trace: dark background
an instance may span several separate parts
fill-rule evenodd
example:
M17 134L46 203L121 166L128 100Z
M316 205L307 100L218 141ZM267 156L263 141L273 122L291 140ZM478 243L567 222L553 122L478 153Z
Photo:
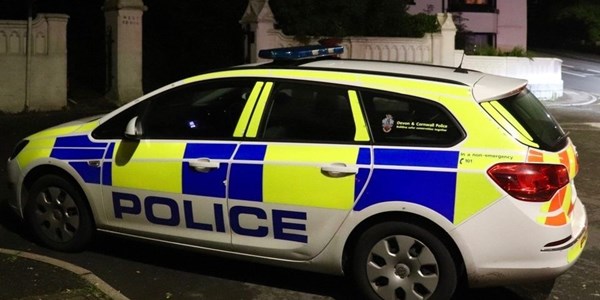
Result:
M171 82L210 70L244 63L243 46L244 34L239 23L249 0L220 0L216 1L196 0L143 0L148 9L143 16L143 92L148 92ZM107 45L105 41L103 4L105 0L0 0L0 19L26 19L28 15L28 8L31 3L33 16L38 12L65 13L70 16L67 29L68 41L68 65L69 97L76 100L88 98L93 99L101 99L107 89L106 59ZM600 5L592 0L528 0L528 48L533 49L567 49L600 53L600 46L594 42L589 41L591 30L600 31L600 18L596 18L593 13L600 12ZM580 16L572 17L560 17L561 13L572 7L581 8ZM587 9L591 5L597 9Z
M243 34L242 27L239 23L247 5L247 0L225 0L211 1L189 0L143 0L148 9L143 15L143 86L145 93L174 81L214 69L243 63ZM105 93L107 86L106 61L107 57L104 27L103 0L34 0L32 6L32 16L39 12L62 13L69 15L67 31L69 97L77 99L99 97ZM0 19L27 19L29 2L22 0L0 0Z

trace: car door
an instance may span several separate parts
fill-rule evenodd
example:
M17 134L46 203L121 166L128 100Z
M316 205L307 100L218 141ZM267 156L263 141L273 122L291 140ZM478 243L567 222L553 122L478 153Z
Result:
M124 120L136 117L135 126L138 130L137 136L115 140L110 145L103 164L103 201L109 229L161 239L217 248L229 248L230 237L226 198L226 181L230 160L239 143L239 138L234 137L235 132L246 126L247 121L239 123L240 117L249 99L256 98L263 84L250 79L237 80L233 79L191 83L165 91L131 108L132 112L125 111L113 118L121 127L121 134L125 131ZM102 124L97 130L100 135L105 134ZM110 123L108 127L120 127Z
M229 180L229 201L232 232L232 243L236 251L289 259L308 259L317 255L331 239L351 210L366 183L370 172L371 156L368 133L356 92L341 87L301 82L268 82L264 88L246 132L246 140L242 142L234 157Z

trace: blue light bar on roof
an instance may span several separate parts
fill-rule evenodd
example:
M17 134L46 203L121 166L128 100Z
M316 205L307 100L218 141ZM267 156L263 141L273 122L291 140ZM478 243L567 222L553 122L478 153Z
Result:
M295 60L300 59L321 57L328 56L333 56L338 54L342 54L344 49L343 46L326 47L321 45L312 45L308 46L292 47L282 48L268 49L260 50L258 54L260 58L268 59L281 60Z

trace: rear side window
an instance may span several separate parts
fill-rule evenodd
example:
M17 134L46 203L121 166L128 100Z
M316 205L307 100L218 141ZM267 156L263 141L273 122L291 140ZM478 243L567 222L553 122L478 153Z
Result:
M338 87L297 82L284 82L275 85L271 94L270 102L267 109L268 114L263 129L262 138L269 140L282 141L340 142L353 142L356 130L347 90Z
M531 136L534 142L538 144L542 150L553 151L562 149L565 145L567 135L554 118L546 109L542 103L528 90L524 89L521 93L498 101L524 128Z
M456 121L445 108L434 102L404 95L367 91L362 91L361 95L367 114L374 141L376 144L441 146L450 146L456 144L464 137L464 133Z

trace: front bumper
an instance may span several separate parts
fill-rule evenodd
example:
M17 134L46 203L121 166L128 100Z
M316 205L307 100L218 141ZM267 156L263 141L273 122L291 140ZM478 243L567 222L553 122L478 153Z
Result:
M8 189L10 194L8 198L8 205L18 216L22 218L24 217L23 210L21 203L21 195L19 185L21 177L21 169L16 159L6 161L7 163L8 183L7 181Z

